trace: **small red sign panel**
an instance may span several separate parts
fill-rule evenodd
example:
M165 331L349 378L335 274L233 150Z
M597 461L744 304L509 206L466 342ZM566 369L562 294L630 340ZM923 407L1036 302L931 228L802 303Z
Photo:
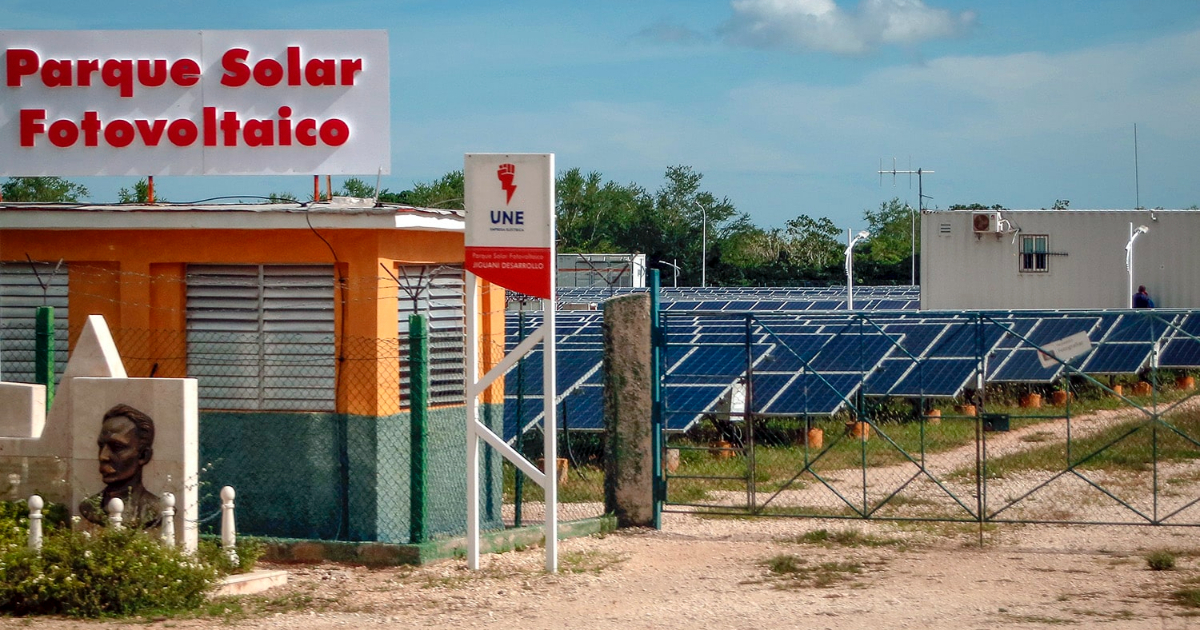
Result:
M466 249L466 269L480 277L506 288L534 297L549 298L551 294L550 275L547 270L552 269L552 257L549 248L512 248L472 247Z

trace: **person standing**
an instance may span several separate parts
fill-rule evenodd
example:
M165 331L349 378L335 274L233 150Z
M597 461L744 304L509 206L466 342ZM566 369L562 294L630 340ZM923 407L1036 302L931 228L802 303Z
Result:
M1140 285L1137 292L1133 296L1132 303L1134 308L1155 308L1155 304L1149 295L1144 285Z

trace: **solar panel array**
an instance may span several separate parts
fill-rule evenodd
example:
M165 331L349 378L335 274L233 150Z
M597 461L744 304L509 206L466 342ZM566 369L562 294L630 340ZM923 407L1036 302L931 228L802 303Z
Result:
M795 287L773 288L745 287L676 287L660 289L660 301L665 310L734 311L807 311L846 310L847 287L830 287ZM866 286L854 288L855 310L916 310L919 306L919 286ZM571 287L558 289L558 301L560 305L583 305L596 304L614 296L649 291L645 288L617 287L613 288Z
M1200 313L1161 311L1040 312L1024 311L975 313L898 311L853 313L805 310L760 312L690 312L663 307L666 332L664 396L667 409L666 429L682 432L707 415L729 413L749 381L751 411L760 415L830 415L855 404L859 397L955 398L977 385L981 366L988 382L1052 383L1071 370L1093 375L1132 374L1150 367L1156 355L1159 368L1200 368ZM560 311L557 315L559 424L569 429L597 431L603 429L601 311ZM513 368L506 377L505 436L509 438L541 422L541 355L536 351L523 362L523 397ZM1039 349L1079 333L1086 334L1092 347L1077 356L1044 365ZM518 343L518 315L509 313L508 348ZM540 323L540 313L525 313L527 330Z

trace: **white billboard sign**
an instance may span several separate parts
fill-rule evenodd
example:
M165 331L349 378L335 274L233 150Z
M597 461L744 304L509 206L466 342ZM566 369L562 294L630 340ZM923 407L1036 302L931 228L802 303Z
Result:
M390 173L390 123L387 31L5 31L0 34L0 176L364 174Z

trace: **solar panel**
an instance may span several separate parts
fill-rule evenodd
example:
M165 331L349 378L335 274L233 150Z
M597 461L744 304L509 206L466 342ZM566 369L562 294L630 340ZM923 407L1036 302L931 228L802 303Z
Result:
M787 375L768 375L770 383L778 386L778 390L774 391L760 386L758 380L755 381L754 392L755 407L757 412L774 414L817 415L829 415L835 413L853 397L862 381L861 375L857 373L820 373L805 372L801 374ZM781 376L791 376L787 381Z
M668 380L677 380L688 377L689 382L702 382L693 379L708 379L703 382L714 382L714 379L728 379L741 375L746 370L746 348L742 345L707 345L695 346L684 356L668 368Z
M894 356L913 357L923 356L929 349L937 337L941 335L946 326L945 322L919 323L886 323L881 326L884 332L895 341L898 340L899 351L892 352Z
M996 370L989 370L992 376L990 380L1000 382L1014 382L1047 383L1057 379L1064 367L1057 363L1048 367L1043 366L1039 357L1038 349L1047 344L1064 339L1080 332L1088 333L1098 329L1100 318L1095 316L1059 316L1046 319L1038 319L1025 337L1028 341L1022 341L1008 356ZM1072 365L1081 365L1087 358L1087 354L1071 360Z
M937 397L957 397L975 375L976 359L968 358L928 358L913 367L888 393L893 396L916 397L924 396Z
M833 336L821 349L810 364L814 370L823 372L858 371L868 371L873 369L878 363L892 348L892 342L881 333L868 334L846 335Z
M677 431L685 430L705 414L715 412L716 404L728 387L724 385L710 385L682 384L664 388L663 393L666 410L664 421L666 430Z
M1170 331L1170 339L1163 345L1159 360L1160 367L1181 368L1200 368L1200 314L1188 314L1183 317L1177 328Z
M603 389L602 384L584 384L575 389L560 402L558 421L559 426L565 430L576 430L595 431L604 429L603 400Z
M879 368L867 376L863 388L865 394L871 396L891 395L897 384L911 371L917 368L919 361L907 358L892 358L882 361Z
M1136 373L1148 365L1152 354L1158 341L1169 328L1168 320L1157 315L1134 313L1128 313L1120 316L1083 365L1082 371L1093 374L1131 374Z
M519 404L516 395L506 395L505 399L503 424L504 432L503 438L510 442L516 437L521 428L527 428L537 422L541 417L544 403L544 399L540 396L525 395ZM520 408L520 413L518 414L518 405Z
M768 343L775 344L761 365L761 369L765 371L795 372L806 368L811 362L813 358L834 336L826 334L785 334L768 336Z

